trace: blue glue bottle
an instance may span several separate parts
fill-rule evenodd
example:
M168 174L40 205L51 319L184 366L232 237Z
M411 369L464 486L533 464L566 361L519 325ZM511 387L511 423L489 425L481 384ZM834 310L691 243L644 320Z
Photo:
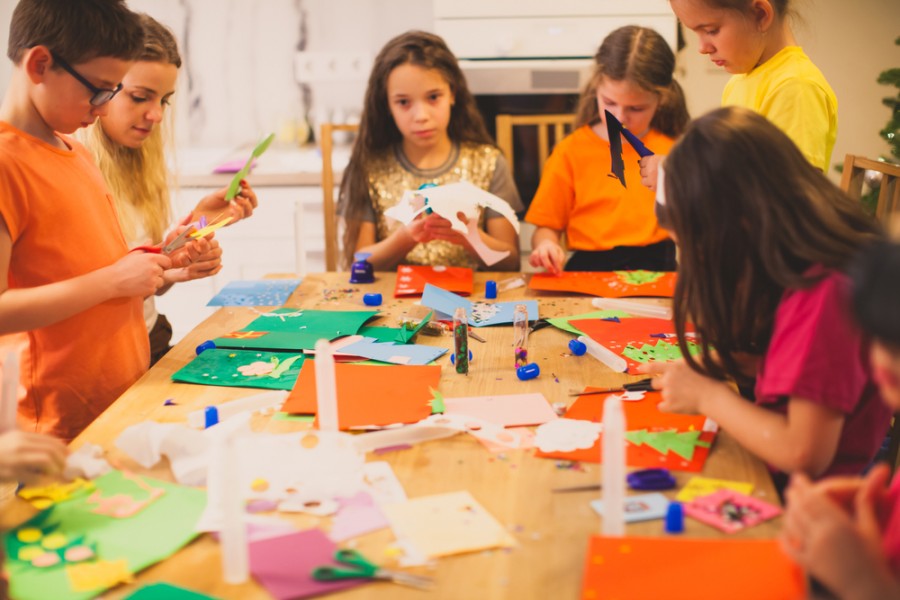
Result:
M538 364L534 363L530 363L525 365L521 366L516 369L516 374L519 380L524 381L536 378L540 375L540 369Z
M672 502L668 505L665 520L665 533L676 534L684 532L684 516L683 507L680 502Z
M215 342L211 340L208 340L196 346L195 351L196 355L200 355L203 352L207 350L216 348Z
M487 280L485 286L485 299L497 299L497 282L494 280Z
M374 283L374 269L372 264L366 260L372 253L357 252L354 256L354 262L351 267L351 272L350 283L359 284Z

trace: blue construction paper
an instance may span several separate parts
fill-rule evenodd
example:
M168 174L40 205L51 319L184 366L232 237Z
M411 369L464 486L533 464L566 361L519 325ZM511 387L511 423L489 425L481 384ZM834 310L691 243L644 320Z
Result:
M529 321L536 321L539 317L537 300L528 300L497 302L474 302L436 286L427 283L422 296L421 304L438 312L448 316L452 315L457 308L461 307L465 309L470 326L478 327L513 323L514 308L518 305L526 305Z
M291 294L303 280L297 279L268 279L255 281L231 281L215 296L208 302L206 306L283 306Z
M414 344L396 344L392 342L379 342L374 338L363 338L363 339L340 348L341 353L364 357L373 360L395 364L416 365L425 365L437 359L449 350L443 348ZM409 360L403 360L404 356Z

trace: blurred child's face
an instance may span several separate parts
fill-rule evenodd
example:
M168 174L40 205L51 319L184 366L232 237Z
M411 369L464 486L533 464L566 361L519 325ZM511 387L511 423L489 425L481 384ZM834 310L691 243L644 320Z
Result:
M109 108L109 103L98 107L91 105L90 101L94 93L63 68L53 68L44 72L41 84L36 90L35 103L44 121L51 130L69 135L79 128L92 124L97 118L106 114ZM96 88L115 89L122 80L129 68L134 63L111 57L97 57L88 61L70 66Z
M631 132L640 137L647 133L659 103L659 98L657 94L648 91L629 80L614 80L605 77L597 87L596 93L600 117L604 120L604 110L608 110L612 114Z
M427 69L411 64L404 64L393 69L388 77L387 84L387 94L390 111L406 145L422 150L430 149L449 141L447 130L450 122L451 110L455 99L448 83L440 72L434 69Z
M160 124L174 92L178 71L176 66L166 62L139 61L128 71L123 80L123 89L110 103L108 113L99 120L106 135L116 143L131 148L139 148L150 135L154 127Z
M682 24L696 33L698 37L700 53L709 56L713 63L732 74L748 73L760 63L765 47L765 38L761 35L751 15L742 14L736 11L708 6L704 0L669 0L674 12Z
M900 411L900 353L878 342L873 342L871 352L874 379L879 386L882 397L887 405L894 411Z

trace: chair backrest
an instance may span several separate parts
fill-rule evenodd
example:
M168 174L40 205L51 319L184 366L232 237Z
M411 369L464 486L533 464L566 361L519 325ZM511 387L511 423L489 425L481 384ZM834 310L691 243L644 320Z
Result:
M868 169L883 174L875 209L875 217L887 226L892 213L900 209L900 166L870 159L859 156L848 154L845 159L840 187L854 198L861 199L865 173Z
M324 222L325 246L325 263L326 271L332 272L337 270L339 248L337 226L336 205L334 199L335 182L332 158L333 150L333 132L338 131L358 132L358 125L345 124L323 123L321 127L320 148L322 159L323 218Z
M538 138L538 167L542 169L554 145L573 129L576 117L572 114L515 115L505 114L499 114L496 118L496 136L498 146L505 156L512 171L514 167L513 128L523 126L536 127ZM553 132L552 144L550 134L551 128Z

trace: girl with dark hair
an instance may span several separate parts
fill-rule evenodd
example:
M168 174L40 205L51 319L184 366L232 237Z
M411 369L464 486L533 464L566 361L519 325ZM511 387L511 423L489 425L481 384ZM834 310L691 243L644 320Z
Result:
M655 219L653 193L639 184L638 154L627 144L623 144L625 180L632 183L627 189L618 180L607 176L611 157L604 111L608 111L655 152L667 152L689 120L683 92L674 77L675 58L666 41L654 30L636 26L627 26L615 30L606 37L598 50L594 74L582 94L574 132L557 145L544 167L540 184L525 219L537 227L532 239L531 265L551 272L568 271L607 271L627 269L675 270L674 245ZM566 263L566 253L562 246L562 235L573 255Z
M440 185L466 180L506 200L516 212L523 209L508 165L489 136L454 55L438 35L413 30L391 39L377 56L366 91L359 132L341 183L338 210L344 219L343 262L347 266L356 252L372 253L368 260L379 270L392 270L400 263L433 265L484 266L466 239L450 228L450 221L435 214L420 217L407 226L385 217L384 211L398 203L404 192L428 184ZM518 233L501 214L488 210L482 214L481 238L489 248L510 254L491 268L497 270L519 270Z
M731 107L716 110L693 122L666 159L658 216L679 244L679 270L673 302L675 326L686 359L682 362L654 365L648 371L662 375L654 382L663 392L662 411L705 413L744 446L782 473L801 472L815 478L831 474L858 474L870 463L888 427L890 416L878 393L863 337L850 315L848 265L860 249L882 237L878 225L806 159L786 135L765 118L747 109ZM728 378L744 383L755 375L755 404L742 399L726 382ZM693 322L703 353L695 358L686 351L686 323Z

